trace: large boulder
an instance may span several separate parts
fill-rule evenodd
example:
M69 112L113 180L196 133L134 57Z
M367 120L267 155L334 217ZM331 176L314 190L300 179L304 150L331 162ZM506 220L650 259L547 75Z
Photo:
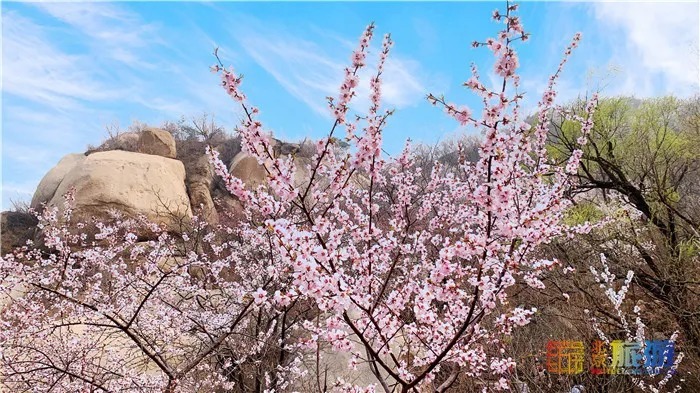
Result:
M144 215L154 222L166 225L169 230L177 232L180 228L179 224L183 218L191 218L192 214L185 184L185 170L182 162L164 157L121 151L106 151L94 153L88 156L65 175L49 203L58 206L63 206L63 195L73 187L75 191L74 217L79 220L85 220L93 216L103 220L109 218L108 210L113 208L128 216Z
M254 188L263 183L267 177L267 173L264 167L258 163L257 159L248 153L240 152L232 160L228 171L234 176L242 180L249 188Z
M242 180L245 185L248 189L254 189L261 185L265 184L268 174L264 167L257 162L256 158L245 152L239 152L231 161L229 168L229 173ZM224 220L232 218L235 222L237 216L243 209L241 203L226 191L216 190L217 191L213 194L217 196L215 205L219 212L219 218ZM297 167L294 178L294 185L300 189L308 184L309 176L307 166L310 161L308 158L295 157L294 161Z
M268 174L265 168L259 164L256 158L245 152L239 152L233 159L229 167L229 173L243 181L249 188L254 188L266 181ZM310 176L307 168L311 161L309 158L294 156L294 162L296 166L296 170L293 181L296 187L301 187L307 185ZM283 152L288 152L280 155L287 156L296 152L296 150L282 150L294 145L290 144L279 144L275 146L276 154Z
M87 157L83 154L68 154L61 159L56 166L51 169L42 179L36 189L31 202L30 206L35 209L40 208L42 203L49 202L54 196L58 187L67 173L83 162Z
M161 129L153 128L148 128L141 132L138 142L138 152L146 154L162 156L173 159L177 157L175 140L169 132Z

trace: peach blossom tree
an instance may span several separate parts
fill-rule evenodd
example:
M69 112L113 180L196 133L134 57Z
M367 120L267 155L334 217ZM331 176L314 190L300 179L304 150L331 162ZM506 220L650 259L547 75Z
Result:
M335 350L352 352L351 367L366 365L378 381L366 390L400 391L445 390L459 377L479 378L496 375L492 388L507 390L515 362L504 353L502 338L512 334L514 328L525 325L536 310L510 305L508 289L519 284L542 287L539 274L556 266L558 261L542 259L535 251L552 238L589 230L585 225L573 228L562 225L561 216L570 203L564 197L570 173L577 169L580 154L574 154L564 167L553 165L545 149L548 118L552 112L557 79L572 50L577 46L581 35L575 35L538 105L538 122L534 128L522 117L515 43L529 38L515 12L518 6L508 4L504 14L496 10L492 18L505 26L495 37L472 45L489 49L496 60L493 71L502 81L494 88L484 85L474 65L466 87L481 97L483 104L480 114L431 94L427 99L462 125L481 129L483 138L477 163L462 161L457 169L434 165L427 176L415 165L409 146L395 159L382 156L382 130L392 112L381 108L381 84L383 67L393 41L385 35L376 71L370 82L371 105L367 114L349 116L351 100L357 95L358 71L366 65L367 49L374 33L374 24L367 27L345 73L338 97L327 100L334 121L327 136L318 142L316 154L308 166L309 180L300 185L293 181L299 168L291 157L275 157L269 135L258 118L259 109L249 104L241 88L242 78L219 62L212 70L221 74L224 89L242 109L244 118L238 129L243 141L243 150L258 160L268 173L268 187L247 190L240 179L233 178L212 151L213 162L232 195L244 203L249 216L265 217L260 223L272 235L272 246L284 269L280 273L292 278L291 292L259 290L259 297L280 305L297 298L312 299L325 317L320 323L305 325L314 333L308 345L313 348L316 339L330 343ZM582 121L583 135L592 127L593 98ZM343 136L352 147L348 153L337 148L336 141ZM357 387L337 381L337 387L358 392Z
M529 38L517 14L518 5L507 3L505 10L491 15L503 28L492 38L472 44L492 52L497 86L486 85L474 66L465 86L481 98L483 106L477 111L431 94L426 98L463 126L479 129L483 137L476 163L461 159L457 168L437 164L425 169L417 165L409 143L398 157L387 157L382 151L382 132L392 112L382 107L382 75L393 41L385 35L370 82L370 107L366 114L354 114L351 107L358 90L360 71L366 67L375 27L369 24L352 56L337 97L327 99L333 122L327 135L316 143L316 153L305 167L291 157L276 156L270 133L258 119L259 111L241 91L242 77L219 62L211 70L221 74L222 86L245 114L238 128L244 152L254 157L267 173L267 183L252 189L230 174L214 150L208 149L213 165L232 196L242 204L241 219L234 228L210 228L195 220L189 230L177 236L141 219L116 217L113 223L96 223L97 234L89 237L83 224L71 224L70 193L63 209L47 207L40 216L44 245L28 245L2 258L1 383L14 391L111 392L165 392L234 391L238 383L229 371L273 348L278 360L255 381L255 391L294 391L297 378L312 375L319 391L372 392L446 391L459 380L473 381L493 390L509 390L515 362L507 353L504 340L529 321L537 309L510 303L510 292L518 285L543 286L540 276L559 262L542 258L538 248L554 238L588 231L588 226L567 227L561 219L570 202L564 196L581 154L574 154L564 166L555 165L546 152L547 121L553 108L559 74L581 37L576 34L538 103L536 126L528 125L522 112L516 44ZM376 382L359 386L341 378L321 381L320 370L304 365L304 356L319 352L322 343L333 351L351 353L348 368L369 370ZM583 133L590 129L595 97L581 120ZM299 304L309 305L313 318L289 314ZM141 242L133 229L146 228L153 236ZM295 181L298 170L307 174L302 182ZM341 150L341 139L351 146Z

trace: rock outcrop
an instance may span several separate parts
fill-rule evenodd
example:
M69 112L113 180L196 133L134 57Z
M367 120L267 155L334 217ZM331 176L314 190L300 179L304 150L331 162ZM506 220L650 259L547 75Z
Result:
M138 142L138 152L146 154L156 155L174 159L177 157L176 144L172 134L167 131L155 128L148 128L141 132Z
M234 176L241 179L249 188L254 188L263 183L266 179L268 174L264 167L257 162L256 158L245 152L239 152L232 160L228 171ZM297 168L294 178L294 186L300 187L308 183L309 177L309 172L307 167L311 161L307 158L294 156L294 162ZM277 144L275 147L275 153L285 157L296 152L298 148L295 149L293 144Z
M267 174L264 167L257 162L256 158L244 152L239 152L233 159L229 167L229 172L234 176L244 181L245 184L252 189L263 183L266 178Z
M179 141L177 146L171 134L164 130L147 127L144 131L119 134L98 148L83 154L70 154L64 157L44 176L36 190L30 206L40 211L42 204L63 207L63 195L71 188L75 188L74 217L76 221L88 221L92 216L102 220L110 218L108 211L113 209L127 216L144 215L152 221L166 225L172 232L178 232L182 218L189 219L195 214L210 224L223 223L224 216L228 222L242 210L240 203L227 193L215 174L208 158L204 153L206 143L199 141ZM266 182L267 173L253 156L240 151L239 140L231 139L235 144L224 146L229 157L229 170L235 176L243 180L248 187L254 188ZM309 180L309 169L310 159L301 155L300 145L272 140L275 157L293 157L297 170L294 177L295 186L303 189Z
M165 224L171 231L178 231L178 219L191 217L192 213L185 185L185 171L182 162L164 157L124 151L106 151L93 153L75 165L61 178L49 204L57 206L63 206L63 195L72 188L75 188L74 217L79 220L85 220L93 216L103 219L108 218L108 210L113 208L129 216L144 215L154 222Z
M53 198L61 182L66 175L68 173L83 162L87 157L83 154L68 154L61 159L42 179L36 189L31 202L30 206L35 209L40 208L42 203L47 203Z

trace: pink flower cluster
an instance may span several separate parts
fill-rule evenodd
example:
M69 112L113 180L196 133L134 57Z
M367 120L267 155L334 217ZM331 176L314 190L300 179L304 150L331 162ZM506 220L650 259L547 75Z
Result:
M382 45L382 49L379 56L376 76L370 80L370 99L371 103L370 114L376 114L380 104L381 92L381 82L382 84L381 76L384 70L384 66L388 56L390 49L393 45L393 41L388 33L384 38Z
M212 71L219 72L217 71L222 71L222 85L229 95L235 100L239 102L245 101L246 97L239 89L242 79L242 77L236 75L232 67L228 70L221 68L217 65L212 67Z
M329 103L330 108L337 122L341 124L345 122L345 117L347 113L349 104L352 98L356 95L355 91L359 83L358 70L365 66L366 52L372 38L374 29L374 24L368 25L360 39L358 47L351 56L352 66L344 69L344 79L340 88L340 93L336 102L330 100Z

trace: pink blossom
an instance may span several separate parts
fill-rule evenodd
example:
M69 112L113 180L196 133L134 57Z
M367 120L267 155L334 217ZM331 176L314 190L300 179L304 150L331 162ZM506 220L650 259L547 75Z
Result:
M255 304L262 304L267 298L267 292L261 288L258 288L253 294Z

